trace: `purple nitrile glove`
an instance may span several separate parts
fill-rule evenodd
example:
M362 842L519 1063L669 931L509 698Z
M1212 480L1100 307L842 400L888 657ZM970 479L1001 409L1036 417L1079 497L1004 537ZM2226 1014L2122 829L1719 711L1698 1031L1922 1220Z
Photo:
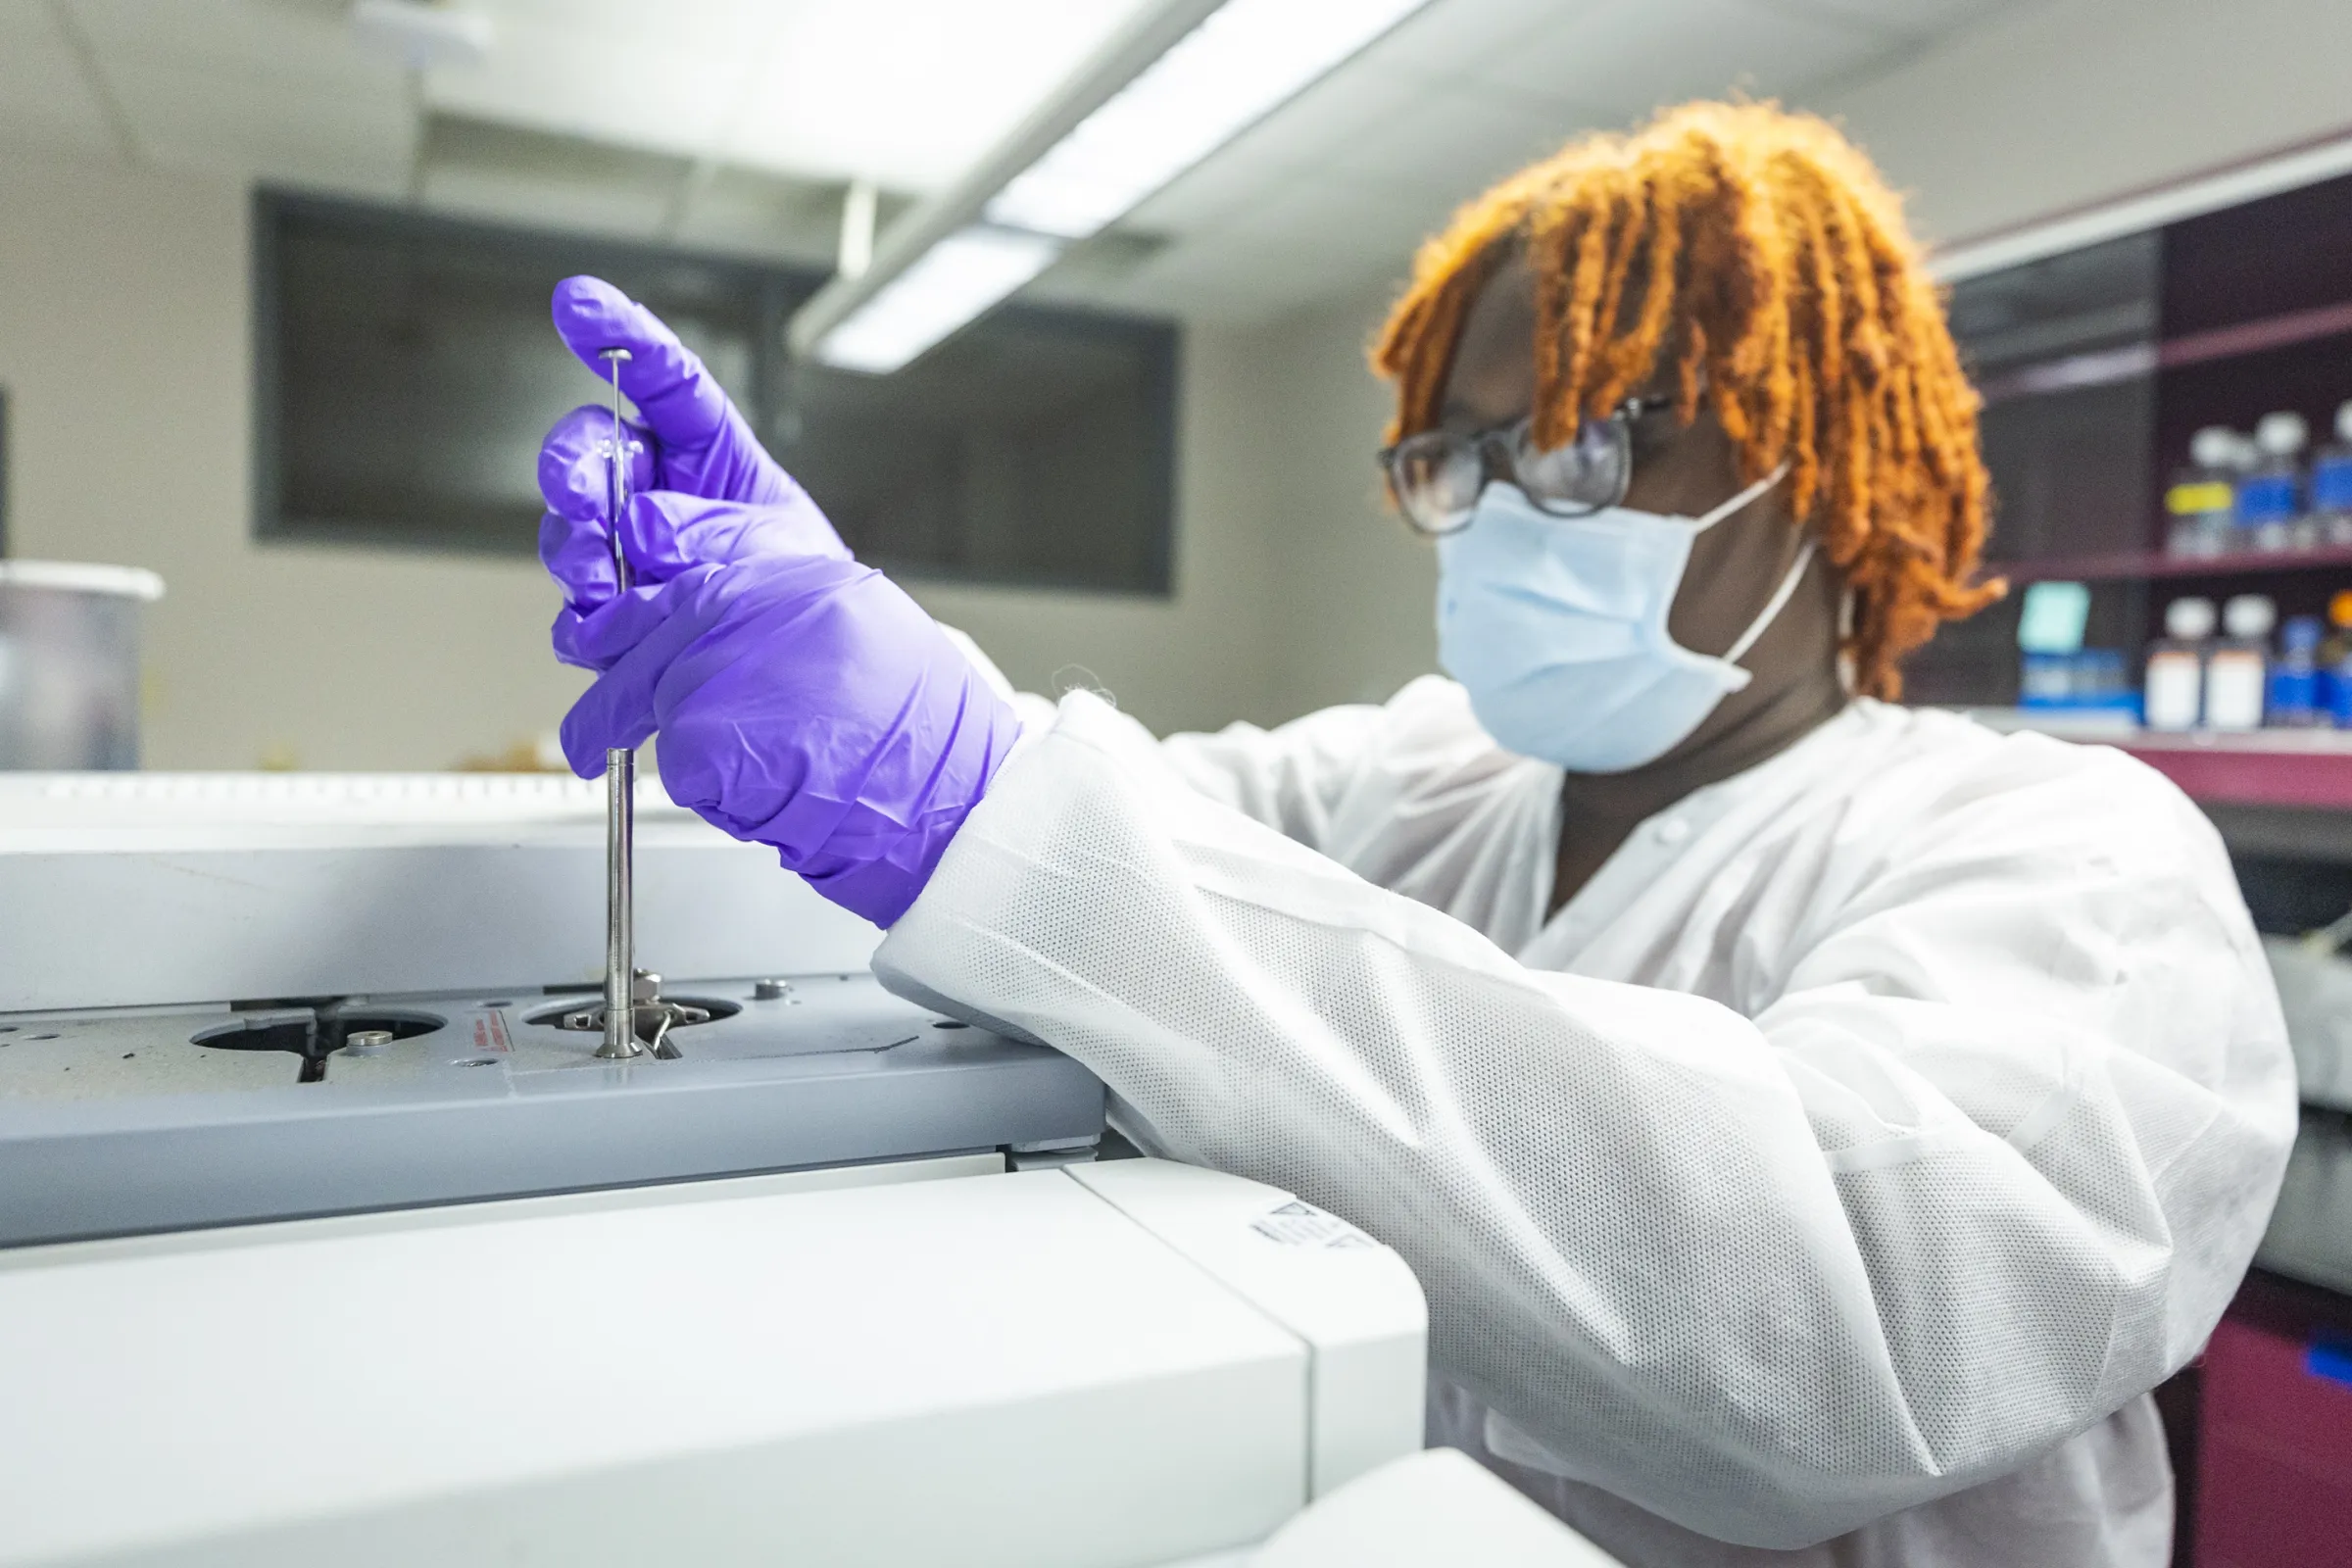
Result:
M584 778L601 774L607 749L638 745L658 730L660 774L671 798L737 838L768 844L821 895L881 926L891 925L912 903L1020 734L1020 720L929 616L882 573L843 557L805 555L696 564L577 617L571 632L578 661L605 670L567 714L561 731L566 756Z
M756 506L656 490L631 495L618 533L631 568L633 591L640 592L672 580L693 566L815 557L846 561L853 559L812 505ZM567 600L557 615L551 633L557 657L564 662L601 670L610 660L595 655L580 631L586 619L612 599L610 536L601 524L561 533L553 554L548 541L561 519L552 513L542 531L543 560L564 589Z
M632 456L630 492L656 490L769 508L773 541L738 540L737 549L747 552L774 542L796 553L818 549L848 555L821 510L772 459L704 365L653 313L599 278L579 276L564 280L553 296L553 317L558 332L582 364L603 378L610 372L598 354L606 348L626 348L632 357L619 368L619 385L637 407L643 421L626 421L627 439L644 450ZM540 555L577 612L610 600L615 586L610 558L609 472L612 418L607 408L583 405L557 421L542 444L538 481L549 510L541 524Z

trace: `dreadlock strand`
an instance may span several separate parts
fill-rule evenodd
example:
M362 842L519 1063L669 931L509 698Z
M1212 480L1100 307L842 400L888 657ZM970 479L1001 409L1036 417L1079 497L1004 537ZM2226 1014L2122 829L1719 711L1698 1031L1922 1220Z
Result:
M1571 214L1556 213L1538 220L1527 241L1529 264L1536 281L1536 376L1539 387L1573 382L1576 352L1576 307L1573 292L1576 255L1583 239ZM1548 448L1568 438L1559 426L1560 411L1539 401L1532 412L1534 439Z
M1609 324L1599 317L1599 289L1608 270L1606 207L1606 191L1598 197L1603 207L1578 226L1564 313L1568 356L1563 379L1570 387L1591 388L1597 351L1607 334ZM1573 431L1578 414L1574 408L1562 409L1555 400L1545 400L1554 419L1567 418L1566 431ZM1564 432L1552 429L1555 439Z
M1642 342L1642 315L1636 312L1629 322L1629 284L1639 288L1634 271L1647 250L1651 217L1647 191L1639 181L1626 181L1615 194L1609 266L1594 315L1610 331L1592 401L1611 410L1633 392L1635 383L1648 376L1656 358L1656 345Z
M1643 236L1644 268L1638 313L1629 333L1622 368L1628 382L1652 375L1674 324L1680 290L1677 284L1677 266L1683 252L1682 212L1677 204L1661 201L1645 190L1647 220ZM1695 411L1695 381L1684 417L1686 423ZM1683 365L1678 363L1678 407L1687 402L1681 395Z

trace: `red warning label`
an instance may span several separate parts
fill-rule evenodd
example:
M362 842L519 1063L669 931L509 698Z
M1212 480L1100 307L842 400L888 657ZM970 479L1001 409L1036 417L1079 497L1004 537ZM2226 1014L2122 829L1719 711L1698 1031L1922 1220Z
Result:
M493 1010L476 1015L473 1021L473 1049L477 1052L509 1053L512 1048L504 1011Z

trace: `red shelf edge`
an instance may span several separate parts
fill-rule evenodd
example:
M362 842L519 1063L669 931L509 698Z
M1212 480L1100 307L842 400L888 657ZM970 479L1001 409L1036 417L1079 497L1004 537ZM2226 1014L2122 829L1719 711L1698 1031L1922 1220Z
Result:
M2141 746L2126 741L2119 748L2164 774L2194 800L2218 804L2352 810L2352 753L2231 750L2225 747Z

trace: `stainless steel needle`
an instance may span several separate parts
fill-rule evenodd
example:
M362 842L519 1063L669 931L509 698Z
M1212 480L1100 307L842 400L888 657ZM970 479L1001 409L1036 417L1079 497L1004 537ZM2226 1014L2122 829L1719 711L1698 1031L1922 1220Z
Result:
M599 1058L625 1059L645 1054L635 1032L633 931L633 811L636 756L633 748L612 748L607 752L608 808L608 848L607 870L608 919L603 1041L596 1054ZM619 531L628 495L630 444L622 418L618 369L631 356L626 349L611 348L600 355L611 370L612 426L609 497L616 592L624 594L630 589L630 573Z

